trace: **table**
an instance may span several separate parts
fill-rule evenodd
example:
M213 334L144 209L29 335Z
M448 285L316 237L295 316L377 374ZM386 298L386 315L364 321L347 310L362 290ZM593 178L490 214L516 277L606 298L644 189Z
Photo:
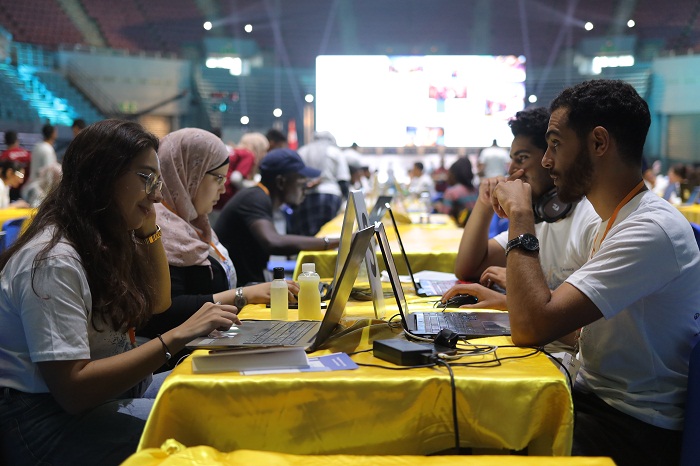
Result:
M463 231L449 216L441 214L431 214L431 223L427 224L417 223L400 223L398 226L401 237L414 273L423 270L432 270L453 273L458 250ZM316 272L322 277L333 277L337 255L337 250L330 251L302 251L298 254L296 266L293 276L297 277L301 270L301 265L305 262L315 262ZM392 251L399 273L406 274L407 269L399 248L394 229L390 221L385 218L384 222ZM323 226L316 236L321 237L327 236L338 237L341 230L343 214ZM379 263L383 265L383 261L377 252Z
M214 466L235 465L255 465L314 466L408 466L412 465L427 466L454 466L457 461L460 466L502 466L505 462L503 456L486 456L478 455L457 457L453 456L417 456L361 455L295 455L247 450L238 450L228 453L220 452L210 447L204 446L186 448L170 439L159 449L146 449L134 454L124 462L121 466L161 466L206 465ZM509 456L506 463L510 466L616 466L611 458L599 457L577 457Z
M245 448L255 450L303 454L424 455L452 448L454 443L450 381L446 368L417 368L406 372L364 366L354 371L246 376L237 373L193 374L187 359L165 381L157 397L138 449L157 448L170 437L187 446L208 445L224 452ZM461 446L491 449L526 450L532 455L570 455L573 429L573 413L571 399L565 378L543 354L525 358L506 360L498 367L454 367ZM387 338L386 332L396 332L383 323L360 329L352 335L354 349L371 349L370 338ZM350 302L348 306L348 323L374 315L371 303ZM248 305L242 312L241 318L269 318L269 311L261 306ZM356 362L395 366L373 357L371 352L352 355ZM525 355L529 350L518 348L499 348L499 357ZM501 345L511 345L510 337L495 337L478 341ZM396 304L387 300L387 311L396 310ZM411 297L413 311L421 298Z
M691 205L687 206L684 205L678 206L678 210L691 222L698 224L700 224L700 204Z

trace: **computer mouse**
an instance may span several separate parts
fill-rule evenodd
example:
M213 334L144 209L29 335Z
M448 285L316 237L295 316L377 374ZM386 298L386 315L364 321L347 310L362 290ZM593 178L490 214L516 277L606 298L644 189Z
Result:
M474 304L478 302L478 300L475 296L467 294L459 294L461 295L456 295L446 301L444 306L447 308L458 308L463 305L470 304Z

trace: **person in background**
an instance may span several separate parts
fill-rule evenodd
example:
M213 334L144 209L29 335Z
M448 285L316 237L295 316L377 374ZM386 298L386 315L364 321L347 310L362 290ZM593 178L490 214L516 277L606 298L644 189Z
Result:
M30 167L30 172L28 178L30 180L38 178L40 170L44 167L51 164L57 163L57 158L54 146L58 133L58 131L56 127L50 124L45 124L42 128L42 132L43 140L35 144L32 150L32 159Z
M350 173L348 165L343 153L338 147L335 139L330 132L317 132L314 137L314 141L301 147L298 152L306 166L320 171L320 177L308 186L305 199L294 211L290 220L290 232L297 235L312 236L316 234L324 224L331 220L337 215L342 204L343 198L347 196Z
M299 205L302 201L308 180L320 176L320 171L306 166L298 154L290 149L277 149L268 153L262 160L259 168L261 179L257 186L247 188L239 192L224 208L214 228L221 242L230 253L238 275L237 286L253 283L269 281L264 274L271 254L282 255L295 254L302 250L324 250L337 247L340 241L336 238L320 238L290 234L280 235L274 226L273 211L278 209L284 203L292 207Z
M431 173L431 177L434 183L436 193L444 193L449 186L448 181L448 170L445 166L445 156L441 154L440 159L440 165Z
M681 203L681 184L687 181L689 169L687 165L680 163L678 163L671 166L668 171L668 183L662 197L671 203L676 205Z
M38 207L50 191L57 186L60 181L62 170L60 163L56 163L45 166L40 172L37 179L31 181L23 186L22 190L22 196L31 207Z
M534 233L540 241L540 265L549 288L554 290L575 270L581 267L588 259L600 218L586 199L570 204L562 202L556 197L556 188L548 172L542 165L542 159L547 148L545 136L550 114L546 108L539 107L517 112L514 118L508 122L514 137L510 155L509 180L520 179L531 187L533 203L541 213L546 204L557 205L565 215L561 218L538 218ZM467 220L455 263L455 274L460 280L469 281L476 279L477 283L456 285L443 296L443 302L455 294L470 294L477 297L479 301L476 305L467 307L483 307L507 310L506 296L490 288L495 285L507 290L505 251L508 243L508 230L490 239L487 232L494 212L491 203L492 192L497 183L505 181L504 177L481 179L477 201Z
M508 163L510 162L508 150L497 145L497 141L494 139L491 146L486 148L482 149L478 157L478 173L481 178L492 178L502 176L507 172Z
M72 131L73 137L76 137L79 132L87 126L87 125L84 119L79 118L74 120L71 127Z
M135 451L163 376L151 377L151 373L194 338L240 323L233 306L206 304L183 324L136 348L132 329L170 306L170 277L153 206L160 201L161 179L157 155L158 139L133 121L105 120L85 128L69 145L64 161L62 182L45 198L24 234L0 256L0 432L0 463L16 465L54 464L59 465L82 464L119 465Z
M448 171L447 179L448 187L444 192L442 198L435 204L435 208L438 212L450 215L459 226L464 226L470 213L474 206L478 197L478 190L473 185L473 174L470 160L466 157L462 157L452 164Z
M513 344L536 347L572 332L577 332L580 366L571 394L576 415L571 456L608 456L618 465L666 465L679 463L687 392L689 357L700 328L700 251L688 220L674 207L646 189L641 175L641 158L651 118L647 104L630 84L622 81L591 80L563 90L552 102L547 135L548 148L541 162L553 178L560 198L569 203L586 196L602 219L588 261L553 291L546 285L538 255L534 219L529 185L519 180L499 182L492 191L492 205L499 215L510 217L509 244L507 259L508 289L507 297Z
M344 150L344 154L350 173L350 179L349 188L355 190L361 190L366 196L370 194L371 188L369 178L369 167L362 162L362 155L359 151L359 146L354 142L351 147Z
M10 190L19 188L25 177L25 168L18 162L8 160L0 161L0 208L6 208L10 207L17 208L27 208L31 206L21 198L11 202Z
M6 148L0 155L0 161L8 160L20 163L24 168L28 167L31 161L31 153L20 145L17 132L13 130L9 130L4 133L4 140Z
M269 144L269 151L276 149L288 147L288 140L286 135L282 132L274 128L272 128L265 134Z
M434 181L429 174L425 172L423 162L415 162L412 168L409 172L410 181L408 187L409 193L418 196L424 192L428 192L432 198L435 191Z
M13 130L7 130L4 135L4 140L7 148L0 154L0 162L5 161L11 161L19 163L19 165L24 171L25 176L29 169L31 161L31 153L27 150L20 146L17 132ZM11 188L9 194L11 200L18 200L21 196L20 189L24 184L26 180L22 179L16 188Z
M173 132L162 138L158 152L164 185L162 191L163 200L155 208L162 231L162 240L170 269L172 306L164 312L154 315L144 327L137 330L137 335L149 338L153 338L183 323L204 304L217 302L236 306L239 310L248 303L270 303L270 282L237 289L237 273L227 249L222 245L210 226L208 215L224 190L224 181L227 175L229 158L227 149L219 137L204 130L192 128L185 128ZM298 287L294 282L289 282L290 301L294 302Z
M224 206L239 190L243 188L246 181L252 180L257 171L257 167L260 161L267 152L269 145L266 137L260 133L256 132L253 132L244 134L238 144L229 156L229 161L228 170L224 186L226 191L222 194L214 208L215 211L220 211Z

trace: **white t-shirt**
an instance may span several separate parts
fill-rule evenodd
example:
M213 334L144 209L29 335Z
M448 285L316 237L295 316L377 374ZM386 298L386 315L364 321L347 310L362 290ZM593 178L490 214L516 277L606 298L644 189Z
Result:
M0 386L13 388L27 393L45 393L49 391L36 363L47 361L91 359L99 359L119 354L131 349L132 345L126 332L114 332L109 325L99 325L105 331L97 332L91 323L92 298L85 273L74 248L65 242L59 242L37 268L32 281L32 268L34 259L51 237L52 229L47 229L14 255L0 273Z
M540 243L540 262L548 287L553 290L560 285L576 270L588 261L590 252L600 219L588 200L584 198L581 202L579 202L565 218L553 223L539 222L535 227L536 235ZM492 238L505 249L508 239L508 230Z
M299 148L298 153L306 165L321 171L321 183L309 192L315 192L335 195L341 198L342 194L338 181L350 181L350 173L348 165L342 150L329 141L323 140L317 140Z
M478 163L484 165L482 178L488 178L505 175L507 171L507 167L510 162L509 150L496 146L490 146L481 151L478 158Z
M598 308L605 317L583 328L580 340L580 354L582 366L577 379L577 388L593 392L611 406L644 422L667 429L683 429L684 405L686 396L688 365L692 339L700 330L700 256L689 222L671 205L650 191L639 194L621 209L614 224L592 259L566 280L587 296ZM606 227L606 222L600 225L600 237Z
M31 181L38 180L41 169L46 166L57 163L57 159L54 147L49 143L45 141L40 141L32 148L31 157L29 179Z

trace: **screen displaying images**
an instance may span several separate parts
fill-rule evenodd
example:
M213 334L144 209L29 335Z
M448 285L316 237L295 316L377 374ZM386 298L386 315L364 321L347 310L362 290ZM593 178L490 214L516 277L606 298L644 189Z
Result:
M494 138L502 146L509 146L513 138L506 121L525 106L525 58L513 56L373 56L318 56L316 60L316 130L329 131L335 136L339 146L349 146L354 142L363 147L397 147L416 146L481 147L490 146Z

